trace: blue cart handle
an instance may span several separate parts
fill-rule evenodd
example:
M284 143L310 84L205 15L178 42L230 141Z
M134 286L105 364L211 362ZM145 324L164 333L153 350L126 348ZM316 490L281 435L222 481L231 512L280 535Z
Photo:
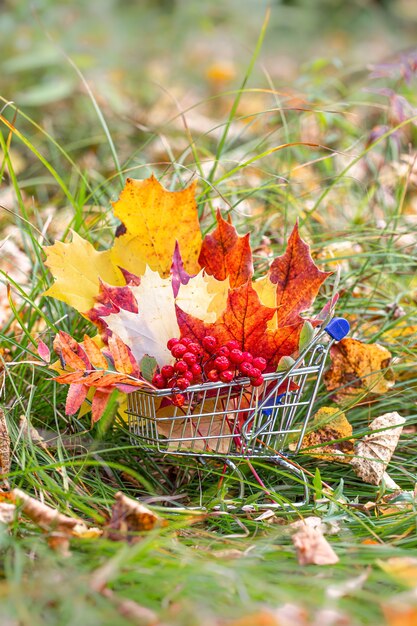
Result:
M329 323L324 329L327 334L335 340L338 341L342 340L349 333L350 329L350 324L345 318L341 318L337 317L332 319Z

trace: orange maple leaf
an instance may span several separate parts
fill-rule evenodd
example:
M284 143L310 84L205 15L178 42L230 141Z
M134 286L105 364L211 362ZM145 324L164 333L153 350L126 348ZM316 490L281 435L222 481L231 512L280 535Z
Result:
M239 236L234 226L229 222L223 219L219 210L217 213L217 226L215 230L204 238L198 260L200 265L208 274L221 281L230 278L230 285L233 289L245 283L253 276L253 269L252 254L249 239L249 233L242 237Z
M242 350L250 352L255 356L261 356L267 360L268 370L273 372L282 356L291 354L297 349L302 323L286 326L272 331L268 329L267 323L274 316L276 309L262 305L257 294L249 280L247 283L229 291L226 309L216 322L208 324L176 307L178 323L183 337L188 337L201 344L203 337L208 334L214 336L221 346L231 340L238 341Z

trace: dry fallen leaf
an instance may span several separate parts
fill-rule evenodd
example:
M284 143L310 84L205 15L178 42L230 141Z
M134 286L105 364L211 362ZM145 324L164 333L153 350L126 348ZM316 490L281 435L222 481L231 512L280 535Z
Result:
M25 515L44 531L48 533L48 543L52 549L59 551L65 556L69 555L69 541L72 536L81 537L87 537L93 533L93 536L98 536L99 531L93 532L97 529L88 529L82 520L65 515L53 508L28 495L20 489L14 488L10 494Z
M413 599L413 605L406 606L405 599L400 596L397 602L388 603L383 603L382 606L383 613L386 621L387 626L415 626L417 623L417 603L415 599Z
M12 503L8 502L0 502L0 523L8 525L13 522L15 517L16 505Z
M0 408L0 480L3 485L8 489L8 482L4 475L8 474L11 466L10 449L11 444L8 429L7 423L3 409Z
M130 540L134 539L134 534L151 530L156 526L164 524L164 521L158 515L136 500L127 496L121 492L115 493L115 502L113 506L111 518L107 526L106 535L110 538L116 540L126 539Z
M348 463L353 452L352 426L348 421L344 413L334 407L321 407L315 414L311 424L311 431L306 434L303 439L300 451L314 457L324 459L328 461L335 461ZM296 448L296 444L290 444L290 449ZM343 441L336 441L340 439L346 439Z
M328 565L337 563L340 559L336 554L319 529L305 525L296 532L291 538L296 549L298 561L300 565L314 564L317 565Z
M378 344L366 344L354 339L346 338L331 347L331 366L325 375L324 380L328 391L332 391L334 400L340 403L354 400L361 396L365 396L370 393L381 394L389 390L394 384L393 372L389 368L392 354L384 347Z
M391 412L378 417L372 421L369 427L371 431L376 431L366 436L355 445L355 456L351 460L351 464L356 474L365 482L376 485L379 485L384 475L386 469L397 446L405 421L405 419L396 412Z
M405 556L401 557L393 557L383 560L378 560L377 562L380 568L396 581L409 588L413 589L417 587L417 558L413 556Z

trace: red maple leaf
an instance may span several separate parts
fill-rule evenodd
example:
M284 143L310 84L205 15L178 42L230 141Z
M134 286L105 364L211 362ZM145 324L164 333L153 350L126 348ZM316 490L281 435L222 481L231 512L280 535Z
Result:
M253 267L252 256L249 239L250 236L248 232L244 237L239 236L234 226L229 222L223 219L219 210L217 213L217 226L215 230L204 238L199 257L199 264L209 275L213 275L218 280L225 280L228 276L230 279L230 285L233 289L245 283L253 276Z
M289 239L285 253L274 260L269 271L269 277L272 283L276 284L276 304L278 308L278 327L300 323L300 314L308 309L312 305L321 285L332 272L324 272L318 269L311 256L309 246L299 237L298 224L296 224Z
M273 372L282 356L291 354L297 349L299 335L302 325L302 321L273 330L268 330L268 323L275 314L276 309L262 305L257 294L249 280L245 285L230 290L226 308L224 312L215 323L208 324L186 313L177 306L177 320L183 337L188 337L201 344L204 336L213 335L221 346L230 340L238 341L242 350L250 352L255 356L261 356L267 360L268 370Z

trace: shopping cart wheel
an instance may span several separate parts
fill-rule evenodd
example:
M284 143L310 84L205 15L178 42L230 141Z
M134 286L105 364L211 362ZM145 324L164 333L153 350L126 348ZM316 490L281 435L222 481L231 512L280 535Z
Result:
M221 457L217 459L217 460L224 464L224 465L228 467L231 472L236 474L239 483L239 487L238 498L243 500L244 496L244 492L245 488L244 483L244 477L242 473L235 463L227 458ZM207 467L207 460L203 457L198 457L198 460L203 467Z
M304 472L301 467L299 467L287 460L281 456L276 456L270 460L271 462L284 468L288 472L294 475L299 479L303 486L304 493L302 499L298 501L289 503L284 503L276 504L276 506L269 506L269 508L290 507L303 507L309 503L310 496L308 483Z

